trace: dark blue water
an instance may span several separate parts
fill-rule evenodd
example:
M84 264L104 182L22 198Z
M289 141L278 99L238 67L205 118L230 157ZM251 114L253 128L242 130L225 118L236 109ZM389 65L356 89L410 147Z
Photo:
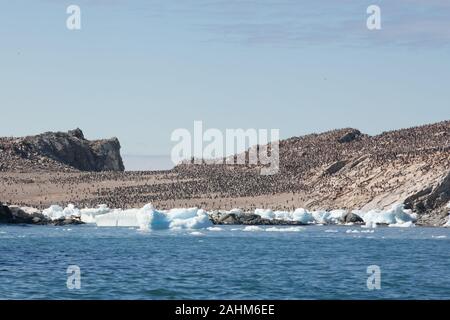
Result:
M0 299L7 299L450 299L450 230L438 228L378 228L372 233L346 233L350 230L363 231L358 227L306 227L298 232L243 231L243 227L223 227L221 231L200 230L201 234L190 231L161 231L143 232L129 228L102 228L86 225L66 228L33 226L29 227L0 226ZM79 265L81 272L81 290L70 290L66 287L68 265ZM368 265L378 265L381 270L381 289L372 291L367 288Z

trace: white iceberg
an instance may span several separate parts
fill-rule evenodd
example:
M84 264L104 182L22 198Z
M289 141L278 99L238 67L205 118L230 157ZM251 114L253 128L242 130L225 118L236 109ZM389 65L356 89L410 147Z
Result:
M417 220L417 216L410 211L409 209L405 209L403 204L394 204L391 209L383 211L377 210L372 210L368 212L359 212L359 214L366 224L367 226L372 225L381 224L394 225L399 226L408 223L410 223L404 226L412 226L415 221Z

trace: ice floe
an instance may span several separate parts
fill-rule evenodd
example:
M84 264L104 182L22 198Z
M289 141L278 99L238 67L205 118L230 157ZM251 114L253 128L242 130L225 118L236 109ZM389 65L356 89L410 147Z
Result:
M104 205L100 205L96 208L89 208L79 209L70 203L66 208L57 205L53 205L43 211L44 215L54 220L66 217L79 217L83 222L95 224L100 227L135 227L145 230L186 229L206 229L210 231L218 231L220 227L214 226L210 218L211 214L202 209L196 208L177 208L169 210L157 210L150 204L134 209L111 209ZM300 208L293 211L274 211L270 209L257 209L253 212L265 219L300 223L305 225L312 224L319 225L342 224L343 217L347 214L347 210L336 210L328 211L322 210L310 211ZM381 224L393 227L413 227L417 217L411 210L405 209L403 204L396 204L387 210L373 210L365 212L358 210L351 211L363 219L365 223L361 228L374 228ZM272 227L265 231L283 231L287 232L301 230L296 227L290 228L282 228ZM260 226L246 226L243 231L262 231ZM245 213L239 209L233 209L224 213L232 213L238 215Z
M265 229L265 231L270 232L298 232L303 230L303 227L297 226L293 226L291 227L270 227Z
M356 213L363 219L366 224L374 225L377 224L383 224L402 227L405 226L412 226L415 221L417 220L417 216L409 209L405 209L403 204L394 204L391 209L383 211L379 210L373 210L366 212L360 211ZM407 225L404 223L410 223Z
M263 231L264 229L258 226L247 226L243 229L242 230L242 231L251 232L259 231Z

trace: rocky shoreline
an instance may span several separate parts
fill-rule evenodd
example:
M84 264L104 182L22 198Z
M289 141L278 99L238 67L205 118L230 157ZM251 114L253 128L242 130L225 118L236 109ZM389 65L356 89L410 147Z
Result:
M58 219L53 220L47 217L36 209L32 208L23 208L16 206L7 206L1 203L0 204L0 224L13 224L18 225L22 224L29 225L48 225L57 226L72 225L85 224L77 217L65 217Z
M417 215L417 225L440 226L448 223L450 196L450 121L443 121L438 123L386 132L372 136L351 128L340 129L281 140L279 144L279 173L267 176L260 174L260 166L248 163L244 165L182 163L169 171L124 171L118 138L88 141L81 130L77 129L66 132L49 132L34 136L18 138L0 138L0 193L2 201L22 208L31 207L43 210L55 204L65 204L72 203L79 208L94 208L100 203L112 208L134 209L150 203L163 210L174 208L201 208L210 213L217 209L230 210L237 207L250 214L234 216L212 217L215 224L292 224L297 222L281 222L277 219L266 219L251 214L260 208L269 208L275 211L292 212L299 208L306 208L310 211L332 211L336 208L359 214L376 210L386 211L394 204L404 204L404 208ZM9 215L5 216L4 221L31 221L28 216L23 217L19 211L14 219ZM38 212L33 212L36 223L51 224ZM241 155L249 159L250 150ZM356 219L356 224L359 218L350 216L349 220Z
M243 213L239 214L235 213L229 213L215 212L209 216L214 225L287 225L285 226L294 225L308 225L310 224L299 221L294 221L274 219L269 219L263 218L259 215L251 213ZM349 212L343 215L339 221L342 224L346 224L350 223L358 225L366 224L361 217L354 213Z
M360 215L354 212L350 212L343 210L337 210L330 212L323 211L310 213L304 209L300 209L292 213L274 212L270 210L264 210L258 209L257 212L245 212L238 209L234 209L230 211L218 211L206 212L200 209L193 208L184 210L188 211L193 209L205 212L211 224L216 225L272 226L297 226L320 225L330 225L343 226L347 225L363 226L371 228L378 226L431 226L423 224L415 218L409 219L407 223L398 221L394 222L390 218L383 220L381 216L374 220L370 212ZM53 226L78 225L89 223L97 223L99 222L86 211L100 210L99 214L104 216L114 211L104 206L100 206L96 209L86 209L80 210L71 204L63 210L62 207L54 206L48 209L41 211L35 208L12 205L8 206L0 202L0 225L30 225ZM279 214L297 214L296 218L290 217L283 217ZM53 212L57 207L63 215ZM126 217L130 213L122 210L122 214ZM443 225L443 227L450 227L449 222ZM404 208L404 205L398 205L397 208ZM406 218L400 216L400 221ZM300 217L303 212L304 216ZM409 218L414 217L412 214ZM270 212L269 216L266 212Z

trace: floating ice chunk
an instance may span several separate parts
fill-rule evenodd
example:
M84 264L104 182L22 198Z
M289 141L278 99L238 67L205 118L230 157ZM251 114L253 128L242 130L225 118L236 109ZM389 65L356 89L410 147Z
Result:
M210 231L222 231L223 229L219 227L208 227L207 229Z
M142 209L129 209L127 210L115 209L105 214L95 215L95 221L98 226L107 226L138 227L142 229L162 230L171 228L178 229L196 229L209 227L213 225L206 212L203 210L195 208L185 209L173 209L166 212L155 210L151 204L147 204Z
M53 205L43 211L42 213L46 216L52 220L55 220L63 218L74 217L80 217L80 210L76 208L73 204L69 204L64 210L61 206L57 205Z
M324 211L316 211L312 212L313 219L318 223L321 224L326 224L329 222L330 218L330 212Z
M407 221L409 222L400 223L390 224L389 227L403 227L401 228L410 227L415 227L415 224L411 221Z
M80 217L80 210L76 208L73 204L69 204L66 208L64 208L63 212L63 216L66 217Z
M187 219L192 218L196 216L198 211L198 208L177 208L167 211L167 216L169 220L180 219Z
M203 209L199 209L195 208L195 211L191 211L190 215L184 215L184 219L177 218L172 220L170 223L170 228L174 228L197 229L207 228L213 226L213 225L207 213Z
M388 210L384 211L376 210L372 210L366 213L362 212L359 213L362 218L366 223L366 226L372 226L375 224L380 224L395 225L399 226L405 224L405 226L413 226L413 222L417 221L417 216L410 210L404 209L404 204L395 204Z
M80 210L81 216L81 221L85 223L95 223L95 217L98 215L105 214L111 211L108 207L107 205L103 204L101 205L100 205L96 208L85 208Z
M92 212L96 212L94 211L98 209L86 209L80 210L73 205L74 204L70 204L64 208L58 205L52 205L48 208L43 210L42 214L46 216L52 220L57 220L57 219L74 217L81 218L82 221L87 223L94 222L93 219Z
M154 230L162 230L169 229L171 224L169 217L163 212L151 209L147 214L149 214L149 224L148 228Z
M293 217L292 218L292 213L287 211L276 211L272 214L274 214L276 220L279 220L292 221Z
M303 230L303 228L298 226L294 226L292 227L270 227L265 229L265 231L270 232L298 232Z
M346 233L360 233L360 231L355 229L351 230L347 230Z
M336 224L341 222L341 220L347 213L347 211L342 209L337 209L339 210L334 210L330 211L328 216L327 218L327 222Z
M140 230L149 230L150 224L152 222L153 218L153 214L154 210L152 205L150 203L142 208L142 209L137 212L136 213L136 219Z
M277 218L276 217L274 213L271 209L256 209L254 213L257 215L261 216L261 218L267 219L271 219L270 220Z
M247 226L243 229L241 230L248 232L262 231L265 229L260 228L262 227L256 226Z
M297 221L302 223L305 224L313 223L315 221L311 213L302 208L295 210L292 215L293 217L292 221Z
M48 208L43 210L42 214L53 220L63 217L63 209L61 206L57 205L52 205Z
M330 229L325 230L326 233L338 233L338 230Z
M195 232L191 232L190 234L196 236L203 236L204 234L198 231L193 231Z
M102 214L95 216L95 222L97 226L104 227L114 227L118 226L118 218L119 220L118 214L119 214L117 210L113 210L113 211L108 213Z
M367 221L364 226L363 224L361 227L364 228L377 228L377 226L376 222L371 221Z

